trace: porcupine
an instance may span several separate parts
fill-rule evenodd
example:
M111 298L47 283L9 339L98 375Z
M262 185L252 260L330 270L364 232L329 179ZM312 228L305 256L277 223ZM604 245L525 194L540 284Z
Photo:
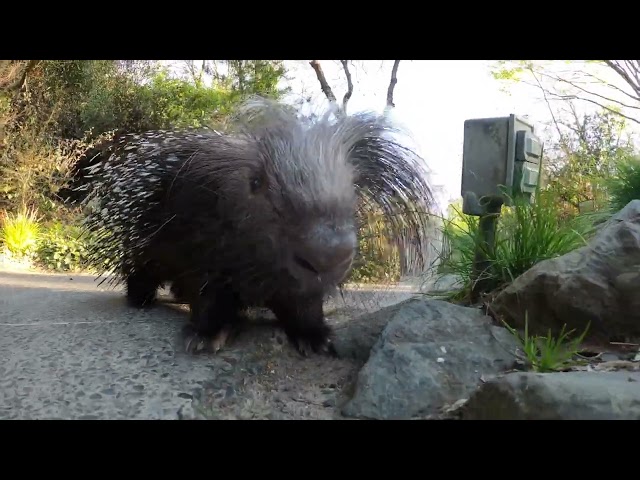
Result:
M425 165L419 156L388 135L398 131L384 116L366 112L347 116L327 114L315 120L303 119L278 102L255 98L246 103L237 117L236 128L225 134L212 130L155 131L121 137L108 156L87 169L91 187L83 203L93 206L85 224L95 240L88 259L106 274L105 259L114 273L109 283L124 283L129 304L140 309L154 303L159 286L172 282L172 291L190 304L190 321L183 330L187 352L219 350L248 307L266 307L273 312L290 340L302 354L331 351L331 329L324 319L323 302L328 292L332 291L349 275L358 246L358 211L372 205L382 212L398 239L410 236L409 246L418 260L426 248L425 227L432 196Z

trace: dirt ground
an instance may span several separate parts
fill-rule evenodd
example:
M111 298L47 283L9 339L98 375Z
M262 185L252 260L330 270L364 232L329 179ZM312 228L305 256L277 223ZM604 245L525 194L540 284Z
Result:
M322 419L347 419L340 414L340 407L350 396L355 380L363 362L352 359L344 359L318 354L302 357L289 342L269 311L258 311L253 314L252 321L218 353L217 357L232 366L207 383L200 398L194 399L194 418L207 419ZM388 292L370 293L365 299L363 295L353 295L348 299L336 301L325 308L328 323L340 334L340 327L357 316L403 299L407 296L399 293L395 299ZM173 307L186 311L186 307L173 304ZM172 304L171 296L165 296L167 303Z
M340 418L339 405L344 399L345 389L351 385L360 366L354 361L323 357L316 355L304 359L289 346L279 333L270 334L263 331L258 334L254 332L246 335L222 355L225 360L235 366L228 376L220 375L206 388L202 399L194 405L198 417L218 419L326 419Z

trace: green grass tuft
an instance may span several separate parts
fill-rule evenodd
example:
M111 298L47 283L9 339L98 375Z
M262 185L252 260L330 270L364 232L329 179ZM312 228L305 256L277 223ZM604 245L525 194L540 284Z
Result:
M34 253L39 239L40 229L36 211L32 209L25 209L21 212L17 213L4 213L0 230L0 240L6 250L13 256L17 258L24 258L28 257Z
M574 362L574 357L580 352L580 346L583 341L590 326L590 322L587 326L584 331L579 337L569 340L569 335L573 333L575 329L565 333L566 323L563 327L558 337L554 338L549 330L548 336L529 336L528 331L528 316L525 312L525 324L524 335L522 338L517 331L504 322L506 327L518 340L521 344L528 363L535 372L552 372L564 369L570 364Z
M616 166L616 173L608 182L610 201L611 206L613 210L618 211L625 207L632 200L640 199L640 157L628 157L618 162Z

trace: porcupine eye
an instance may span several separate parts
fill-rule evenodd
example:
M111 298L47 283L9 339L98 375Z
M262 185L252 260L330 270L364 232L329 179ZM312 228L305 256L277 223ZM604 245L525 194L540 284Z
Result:
M256 176L251 179L250 183L251 193L255 193L262 188L263 184L263 180L261 176Z

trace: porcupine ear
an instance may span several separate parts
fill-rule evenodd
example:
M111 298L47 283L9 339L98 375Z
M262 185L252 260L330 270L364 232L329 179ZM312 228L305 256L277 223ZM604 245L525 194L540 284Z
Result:
M359 215L363 218L372 213L380 213L385 224L384 235L391 241L406 251L404 262L405 274L419 274L429 266L429 222L433 201L433 194L429 177L430 173L425 161L414 151L400 143L400 139L393 136L406 133L399 128L393 125L387 117L370 113L357 113L338 120L340 136L345 146L349 161L354 165L356 172L356 189L360 202Z

